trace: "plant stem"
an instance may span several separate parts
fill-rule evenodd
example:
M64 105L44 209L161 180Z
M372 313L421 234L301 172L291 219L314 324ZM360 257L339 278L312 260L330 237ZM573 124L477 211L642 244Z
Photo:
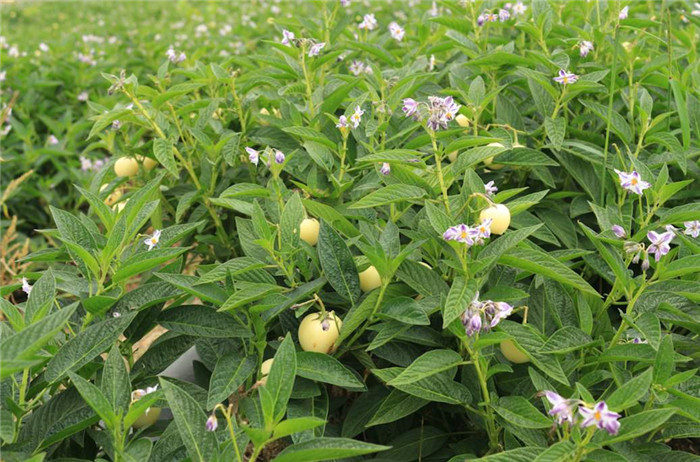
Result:
M449 201L449 197L447 191L444 180L441 163L442 163L442 157L439 152L437 145L435 133L433 130L428 130L431 139L436 165L437 175L442 193L444 205L448 216L452 217L451 216Z
M606 177L607 160L609 145L611 126L611 121L613 105L613 101L616 79L617 53L618 53L617 40L617 36L618 26L616 25L613 31L613 59L611 71L611 79L609 93L605 142L603 152L603 162L601 166L601 172L600 176L601 180L601 191L600 198L602 204L604 202Z
M478 351L473 351L469 345L468 342L464 341L464 345L474 365L477 374L483 397L485 410L485 419L487 432L489 439L489 443L490 451L497 451L499 448L498 433L495 423L495 419L491 405L491 400L486 377L481 365Z

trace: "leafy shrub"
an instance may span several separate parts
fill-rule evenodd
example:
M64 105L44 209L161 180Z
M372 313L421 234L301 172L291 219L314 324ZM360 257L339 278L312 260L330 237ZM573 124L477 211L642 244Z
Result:
M397 11L397 3L330 2L226 5L177 5L151 23L165 25L181 12L201 43L136 42L127 30L114 43L130 42L139 59L71 49L80 32L70 31L60 54L46 61L20 56L27 37L14 36L4 48L17 92L5 140L12 167L4 182L50 160L52 184L63 184L45 201L36 200L51 188L35 175L7 187L2 205L22 218L25 233L47 213L56 227L40 231L47 242L20 261L31 268L3 288L0 425L4 460L250 460L309 461L373 457L377 460L692 460L700 419L697 367L700 266L697 142L700 126L697 53L693 45L700 21L680 1L657 11L648 3L537 2L528 5L473 2L417 3ZM146 19L129 5L87 6L88 15L124 13L122 26ZM51 21L57 5L40 12L30 5L9 10L29 24ZM197 354L189 380L173 377L170 366L193 346ZM103 166L79 172L77 150L110 155ZM32 148L46 128L68 135L60 148ZM83 106L63 98L88 81L98 96ZM242 37L246 52L216 59L230 33ZM60 84L67 89L38 109L31 105ZM67 71L62 60L74 53L85 66ZM233 31L225 27L224 12L243 18Z

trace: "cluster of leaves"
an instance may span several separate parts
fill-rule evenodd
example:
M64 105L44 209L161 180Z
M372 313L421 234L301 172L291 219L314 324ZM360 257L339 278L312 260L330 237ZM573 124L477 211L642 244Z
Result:
M138 60L117 52L102 64L67 71L66 63L16 58L7 81L22 93L13 109L7 156L27 170L50 160L62 182L77 183L43 201L31 200L51 188L32 179L16 188L11 209L46 210L56 227L40 231L50 244L25 258L32 266L30 296L22 296L20 280L2 289L15 303L1 299L0 420L3 460L241 460L316 461L376 455L376 460L640 460L694 460L686 439L700 437L700 379L697 374L700 303L700 242L683 228L700 218L697 159L700 154L700 69L694 44L700 23L680 1L655 12L651 4L633 3L625 20L619 2L535 2L509 20L478 25L479 15L505 7L497 2L425 2L397 10L396 4L325 1L202 6L204 12L244 18L234 31L221 34L219 18L197 27L203 13L178 4L192 30L185 61L169 60L164 52L173 42L141 40L178 15L149 19L132 5L112 7L125 15L116 43L131 42ZM545 389L589 405L602 400L621 416L619 432L612 435L574 425L553 428ZM29 107L44 91L44 83L96 89L85 109L59 95L39 118L50 129L62 113L71 141L61 149L33 147L42 132ZM512 218L508 230L472 247L442 239L452 225L475 223L492 202L506 205ZM402 112L402 101L440 95L459 102L462 121L436 133ZM297 333L302 317L318 310L332 309L344 322L329 354L302 350ZM460 318L476 298L510 303L515 312L493 328L468 337ZM647 233L670 225L672 247L643 270L634 254L647 251ZM192 347L198 354L188 381L173 378L168 367ZM650 187L638 196L623 189L615 171L637 171ZM101 170L80 173L77 152L112 156ZM10 16L51 23L51 8L14 7ZM218 57L230 32L248 43L251 53ZM117 158L140 156L135 176L114 176ZM152 408L170 408L155 425L131 427ZM299 235L306 216L319 220L318 242ZM563 87L551 80L561 68L580 74L578 82ZM376 286L368 288L359 275L371 266L380 274ZM63 56L71 56L79 29L67 30ZM358 30L363 15L372 13L380 26L373 30ZM87 17L116 14L106 5L86 7ZM399 41L387 26L397 20L407 33ZM132 391L158 385L155 391L132 401ZM582 57L581 41L592 41L595 50ZM153 171L142 167L145 157L158 161ZM268 375L259 370L268 358L275 358ZM143 243L146 235L159 236L154 246ZM342 124L359 110L358 124ZM326 44L316 56L309 49L320 42ZM163 334L143 348L155 331ZM489 196L489 181L500 190Z

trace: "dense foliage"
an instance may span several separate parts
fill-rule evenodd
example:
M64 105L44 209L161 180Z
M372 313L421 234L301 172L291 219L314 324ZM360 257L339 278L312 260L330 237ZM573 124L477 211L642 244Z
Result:
M251 2L167 2L23 3L2 6L1 79L2 194L0 424L3 460L224 461L264 460L503 461L696 461L700 434L700 306L700 58L700 5L689 2L547 1L339 1Z

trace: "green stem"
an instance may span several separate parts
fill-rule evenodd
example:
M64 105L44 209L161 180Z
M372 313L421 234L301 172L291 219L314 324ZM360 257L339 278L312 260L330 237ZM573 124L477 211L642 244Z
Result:
M482 393L484 402L486 427L489 440L490 451L497 451L499 448L498 432L495 423L495 418L491 404L491 399L485 374L481 366L479 355L479 351L473 351L467 342L468 341L464 341L464 345L474 365L477 375Z
M613 59L611 71L611 79L609 92L606 131L603 153L603 162L601 166L601 171L600 175L601 181L601 192L600 199L603 204L605 193L607 159L609 146L613 104L613 98L615 89L616 77L617 55L618 52L617 39L618 26L616 25L613 32Z
M442 157L438 149L436 139L435 132L429 129L428 131L431 138L432 145L436 164L436 169L439 182L442 193L444 205L448 216L452 217L451 216L449 201L449 198L444 180L442 169Z

